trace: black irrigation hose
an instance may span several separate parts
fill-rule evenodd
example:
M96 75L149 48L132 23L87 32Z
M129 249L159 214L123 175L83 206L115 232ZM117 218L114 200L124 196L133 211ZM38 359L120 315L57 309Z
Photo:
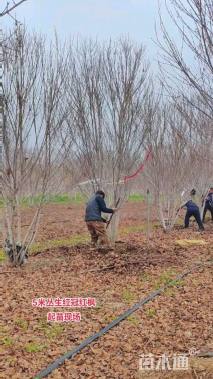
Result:
M87 338L79 345L59 358L54 361L54 362L47 366L47 368L39 372L33 379L40 379L46 377L61 365L68 359L72 359L76 355L83 349L94 341L99 338L110 330L137 310L142 306L152 300L163 292L169 287L176 282L180 280L189 274L195 269L206 265L201 263L195 265L191 268L182 274L178 275L175 279L172 280L166 285L153 292L148 296L137 303L122 314L98 332ZM212 260L205 262L212 264L213 262Z

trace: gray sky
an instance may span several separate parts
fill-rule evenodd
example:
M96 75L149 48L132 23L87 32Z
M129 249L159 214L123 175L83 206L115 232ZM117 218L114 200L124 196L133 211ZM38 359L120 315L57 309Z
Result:
M25 21L26 25L32 29L44 33L49 37L54 34L54 28L62 38L70 39L70 37L77 36L97 38L101 40L110 38L116 38L121 36L128 35L131 39L144 44L147 48L148 57L152 62L156 57L156 47L153 41L155 38L155 22L158 17L158 0L27 0L27 2L22 4L13 14L21 21ZM12 21L10 17L6 17L0 22L4 25L12 25ZM7 2L3 0L0 3L2 7Z

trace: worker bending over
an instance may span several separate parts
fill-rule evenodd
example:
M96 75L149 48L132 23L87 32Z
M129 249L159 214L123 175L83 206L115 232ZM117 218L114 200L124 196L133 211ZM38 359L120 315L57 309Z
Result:
M199 227L199 230L202 231L204 230L204 227L202 222L199 208L197 204L195 203L194 199L196 192L194 188L190 193L191 198L178 209L178 211L183 208L185 207L187 209L185 217L185 228L188 228L190 219L192 216L194 217Z
M106 221L102 218L101 213L107 213L112 214L118 209L114 208L107 208L104 199L106 194L102 190L98 190L91 198L88 202L86 207L85 218L86 224L91 236L91 242L93 247L97 246L98 241L103 248L110 248L110 245L105 226Z

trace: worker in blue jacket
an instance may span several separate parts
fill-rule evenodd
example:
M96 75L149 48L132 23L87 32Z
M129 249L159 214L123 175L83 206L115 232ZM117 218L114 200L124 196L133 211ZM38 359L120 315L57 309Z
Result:
M112 214L118 209L114 208L107 208L106 204L104 200L106 194L102 190L98 190L91 198L88 202L86 206L85 219L87 226L91 236L91 244L95 247L98 242L104 247L109 247L110 245L106 231L105 225L106 221L102 216L102 212Z
M185 228L188 228L190 219L192 216L194 217L199 227L199 230L203 232L204 228L201 218L200 211L198 205L194 202L194 198L196 193L196 190L194 189L190 192L191 198L178 209L178 211L183 208L185 207L187 209L185 217Z

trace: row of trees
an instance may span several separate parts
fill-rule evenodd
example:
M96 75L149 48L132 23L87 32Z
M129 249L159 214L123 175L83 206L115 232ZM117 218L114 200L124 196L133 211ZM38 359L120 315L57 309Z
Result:
M174 13L169 12L182 38L182 47L180 52L166 29L161 18L160 21L164 44L159 40L163 53L160 64L161 74L158 80L152 75L144 48L127 39L122 39L115 42L101 43L90 41L77 41L69 45L60 45L56 35L54 43L48 44L41 36L29 34L24 28L17 26L8 40L5 35L3 48L4 72L3 86L4 114L3 135L4 153L1 194L5 204L5 226L6 250L14 264L22 264L26 258L28 249L34 238L37 229L42 202L50 183L55 183L57 174L63 170L66 174L75 178L76 183L85 183L79 188L91 195L91 189L104 188L114 204L120 197L120 205L125 200L134 180L125 181L124 177L134 172L142 162L148 150L152 151L152 158L146 163L144 176L155 200L163 227L167 230L173 226L176 218L176 209L185 198L192 187L196 187L200 193L204 193L213 180L212 161L213 132L212 123L212 13L211 1L188 0L184 3L180 0L170 0ZM40 194L40 202L26 235L22 236L21 219L21 198L29 194ZM195 58L191 67L184 61L183 52L191 50ZM114 238L118 219L114 218L112 233Z

